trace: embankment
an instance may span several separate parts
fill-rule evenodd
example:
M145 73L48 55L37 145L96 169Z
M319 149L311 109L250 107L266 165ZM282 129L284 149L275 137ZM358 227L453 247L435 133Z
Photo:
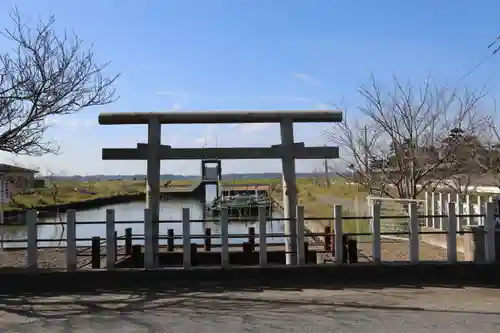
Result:
M123 194L106 197L101 197L59 204L27 207L14 210L4 211L5 220L5 224L22 224L24 221L24 212L27 210L37 210L40 218L52 217L59 213L64 213L68 210L72 209L77 210L86 210L99 208L105 206L116 204L125 203L142 200L145 200L145 193L135 193L131 194Z
M305 234L309 237L317 244L323 243L322 242L321 238L316 236L312 236L314 232L315 233L323 232L323 230L316 231L321 225L318 227L319 222L315 221L306 221L305 220L304 225ZM271 196L273 203L273 209L275 209L281 213L282 214L284 213L284 209L282 204L275 198ZM310 225L313 224L315 225Z

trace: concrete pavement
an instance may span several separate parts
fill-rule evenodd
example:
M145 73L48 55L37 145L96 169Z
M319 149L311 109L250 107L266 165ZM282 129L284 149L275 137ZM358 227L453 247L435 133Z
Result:
M431 332L449 333L468 332L498 332L500 328L500 313L500 290L480 288L402 288L333 290L329 289L265 289L252 287L232 290L213 288L197 290L186 290L127 292L115 292L97 295L87 294L4 297L0 300L0 331L5 332L80 332L84 333L99 332L175 332L192 333L276 332L318 333L345 332L416 332L420 333Z

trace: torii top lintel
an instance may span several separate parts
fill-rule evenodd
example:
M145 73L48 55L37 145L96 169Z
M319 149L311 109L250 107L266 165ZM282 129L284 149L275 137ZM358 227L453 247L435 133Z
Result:
M278 123L286 120L294 122L308 123L319 122L342 122L342 112L329 110L301 111L231 111L165 112L136 112L100 113L98 120L100 125L145 124L149 124L151 120L157 120L161 124L203 124L226 123Z

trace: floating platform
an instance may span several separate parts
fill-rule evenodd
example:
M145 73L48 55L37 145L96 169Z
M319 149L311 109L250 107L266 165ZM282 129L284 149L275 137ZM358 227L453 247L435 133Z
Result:
M221 187L218 196L212 201L212 205L208 209L212 216L220 216L220 212L222 208L228 208L229 217L238 217L242 218L247 217L257 217L259 206L266 206L266 215L272 215L272 210L273 204L271 196L271 188L270 184L234 184L232 185L225 185Z

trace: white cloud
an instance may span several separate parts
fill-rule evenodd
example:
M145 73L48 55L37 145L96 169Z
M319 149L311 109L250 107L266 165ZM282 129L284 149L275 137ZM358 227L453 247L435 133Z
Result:
M300 80L306 84L310 85L314 85L318 84L318 81L309 75L304 73L294 73L293 76L294 77Z

